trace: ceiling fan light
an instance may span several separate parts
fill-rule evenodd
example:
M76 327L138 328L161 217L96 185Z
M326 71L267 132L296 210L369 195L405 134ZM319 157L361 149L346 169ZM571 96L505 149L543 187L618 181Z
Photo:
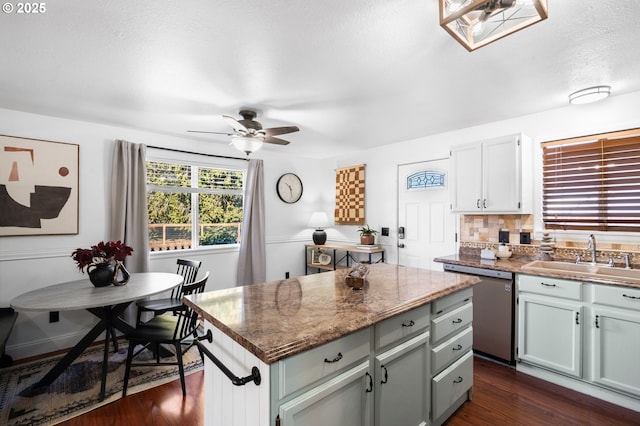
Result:
M594 102L605 99L609 96L611 91L611 86L596 86L580 90L570 94L569 99L570 104L585 104Z
M263 143L261 140L253 137L234 136L231 143L235 148L241 151L246 153L248 155L253 152L257 151L262 147Z
M439 0L440 18L440 25L453 37L469 51L472 51L543 20L548 17L547 0Z

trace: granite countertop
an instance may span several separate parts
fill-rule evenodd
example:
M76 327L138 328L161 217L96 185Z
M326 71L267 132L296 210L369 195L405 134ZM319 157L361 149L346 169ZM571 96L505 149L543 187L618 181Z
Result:
M452 255L435 258L434 261L438 262L496 270L522 274L552 277L602 284L628 287L635 288L640 288L640 283L626 282L622 279L610 279L582 274L577 274L566 271L540 271L528 269L522 269L522 266L537 259L525 256L513 256L507 259L502 259L490 260L482 259L478 256L459 254ZM567 262L572 262L569 260L561 260Z
M220 290L185 297L185 302L194 308L208 321L265 363L269 364L315 347L356 331L367 328L381 321L425 304L454 292L470 287L480 281L477 277L463 274L414 268L381 263L370 265L370 271L363 290L353 290L343 283L348 270L344 269L279 281Z

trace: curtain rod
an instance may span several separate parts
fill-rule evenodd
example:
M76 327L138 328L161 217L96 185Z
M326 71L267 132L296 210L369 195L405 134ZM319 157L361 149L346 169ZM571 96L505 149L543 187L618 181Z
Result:
M147 147L155 149L164 150L174 152L206 156L210 157L239 160L248 161L250 160L247 158L227 156L211 154L201 153L190 151L182 150L171 148L162 147L147 145Z

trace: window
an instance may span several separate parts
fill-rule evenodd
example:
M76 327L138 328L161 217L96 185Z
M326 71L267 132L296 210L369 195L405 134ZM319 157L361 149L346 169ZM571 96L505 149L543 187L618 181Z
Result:
M415 189L438 188L445 188L445 173L440 171L432 170L426 170L417 172L407 177L407 190Z
M238 243L242 221L245 169L235 166L212 166L208 164L173 160L158 160L154 159L147 160L147 189L150 250L155 251L186 249Z
M632 130L579 138L543 143L543 221L547 229L617 231L640 232L640 129Z

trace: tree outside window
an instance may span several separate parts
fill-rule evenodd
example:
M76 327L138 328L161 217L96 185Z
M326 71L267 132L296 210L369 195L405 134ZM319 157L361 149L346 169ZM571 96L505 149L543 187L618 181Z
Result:
M150 250L155 251L187 249L239 243L243 211L244 170L218 167L211 167L175 162L147 161L147 177Z

